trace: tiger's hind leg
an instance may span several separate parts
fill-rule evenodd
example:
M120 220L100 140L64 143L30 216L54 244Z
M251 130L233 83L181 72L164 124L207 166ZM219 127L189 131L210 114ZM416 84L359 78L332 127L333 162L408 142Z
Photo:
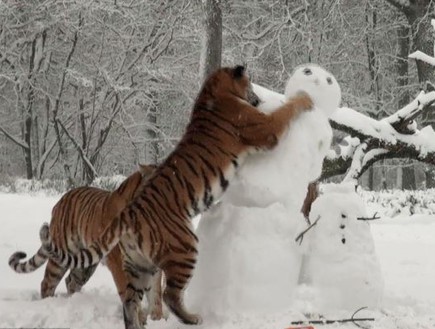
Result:
M56 288L68 269L60 267L55 261L49 259L47 263L43 279L41 283L41 298L51 297L55 295L54 294Z
M162 301L162 297L163 273L160 269L152 278L151 290L147 293L148 305L148 313L153 321L160 320L163 318L167 319L169 315L167 309L163 309Z
M127 279L127 284L124 296L123 308L125 327L127 329L138 329L143 328L144 322L146 322L146 318L147 314L140 308L144 293L148 294L151 289L152 279L157 270L155 266L150 264L144 265L133 264L133 262L124 260L124 268Z
M170 310L185 324L198 324L202 323L202 318L198 315L189 313L184 306L184 291L192 275L196 262L196 251L192 251L176 258L166 260L162 265L162 269L166 278L166 287L164 291L163 300Z
M116 246L107 256L107 266L111 273L115 283L119 295L122 302L124 303L125 299L125 295L127 288L128 281L126 272L123 269L123 257L120 250L119 246ZM146 309L140 308L138 312L139 312L139 322L145 326L148 313Z
M68 276L65 281L67 289L68 294L73 294L80 291L82 287L86 284L95 271L98 265L98 264L82 269L73 269Z

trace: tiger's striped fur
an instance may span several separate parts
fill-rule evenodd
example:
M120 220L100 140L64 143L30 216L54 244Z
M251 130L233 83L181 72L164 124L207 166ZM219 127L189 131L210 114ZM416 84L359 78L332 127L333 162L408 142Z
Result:
M61 265L73 268L85 268L96 263L119 242L124 256L124 268L129 279L124 306L124 320L126 329L139 329L140 325L137 316L137 309L145 291L150 289L149 279L158 268L162 269L166 278L166 286L163 296L164 301L171 311L183 322L189 324L196 324L202 322L200 316L189 313L183 306L183 292L191 276L196 263L197 249L197 238L193 231L190 219L207 208L224 192L235 173L249 153L274 147L293 119L300 113L312 109L312 102L308 95L302 94L295 97L271 114L263 114L247 102L250 83L242 66L231 68L222 68L213 73L205 82L195 102L190 122L183 137L175 149L157 169L134 201L128 205L103 233L96 242L77 253L72 253L50 239L47 224L41 228L42 241L47 251L57 259Z
M104 229L134 197L154 170L155 166L141 165L140 170L126 178L117 189L112 192L92 187L79 187L68 192L57 202L52 211L52 217L50 225L50 237L55 244L72 252L76 252L89 245L100 236ZM69 267L59 265L48 257L42 246L33 257L24 262L19 262L27 256L22 252L16 252L9 258L9 265L15 272L22 273L34 272L48 260L43 280L41 284L41 298L53 296L57 286L67 271ZM117 245L107 256L107 265L112 274L121 299L124 300L127 282L122 266L122 257L120 249ZM67 288L69 294L79 291L92 275L96 267L96 265L85 269L73 269L65 280ZM155 279L156 284L153 293L153 304L151 316L154 320L162 317L161 292L160 282L161 278L160 272ZM143 322L147 315L141 315Z

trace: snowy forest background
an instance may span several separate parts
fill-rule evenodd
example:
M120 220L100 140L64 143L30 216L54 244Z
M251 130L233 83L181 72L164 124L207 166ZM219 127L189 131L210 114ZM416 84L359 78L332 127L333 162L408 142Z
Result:
M294 66L308 62L318 63L334 74L341 85L343 96L342 106L347 106L376 119L387 117L410 102L422 90L434 90L430 81L435 82L433 66L407 58L415 49L433 55L434 30L430 20L435 17L433 0L291 0L240 0L165 0L155 1L133 0L74 0L1 0L0 5L0 184L10 184L18 177L41 180L66 179L69 185L91 184L97 176L127 175L136 169L137 163L155 163L161 161L177 142L187 122L192 105L210 61L222 61L223 66L247 62L252 81L281 93ZM435 187L434 167L406 159L391 159L378 161L362 177L360 183L366 188L376 190L388 188L418 189ZM207 55L204 35L214 28L213 34L222 36L222 50ZM435 125L435 111L431 110L418 117L419 126ZM340 142L345 134L337 133L336 142ZM211 38L210 43L221 41Z

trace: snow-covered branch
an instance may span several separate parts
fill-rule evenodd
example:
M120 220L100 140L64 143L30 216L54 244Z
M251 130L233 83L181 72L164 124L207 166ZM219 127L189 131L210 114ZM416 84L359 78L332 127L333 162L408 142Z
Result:
M419 50L417 50L409 55L408 57L413 59L420 60L430 65L435 66L435 57L429 55ZM431 24L435 31L435 19L431 19ZM435 46L434 48L434 56L435 54Z
M417 129L414 119L424 111L432 109L431 105L435 102L435 92L425 93L421 92L413 101L389 117L379 120L368 117L349 108L340 108L335 112L330 121L333 128L347 133L354 138L352 147L341 147L339 152L325 160L322 178L327 178L332 176L346 173L348 168L350 168L345 180L357 179L375 162L381 159L394 158L408 158L435 165L435 133L430 125L421 130Z
M420 51L416 51L412 53L407 57L414 59L420 60L425 62L433 66L435 66L435 58L424 53Z

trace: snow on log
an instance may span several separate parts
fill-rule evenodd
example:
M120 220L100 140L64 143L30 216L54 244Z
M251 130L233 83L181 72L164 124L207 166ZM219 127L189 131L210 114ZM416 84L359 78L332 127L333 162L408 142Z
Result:
M433 66L435 66L435 58L424 53L420 51L416 51L407 56L410 58L420 60L429 64Z
M353 143L346 147L340 147L339 152L329 156L325 159L322 179L346 173L350 167L346 180L357 179L375 162L381 159L394 158L408 158L435 165L435 133L430 125L421 130L417 129L414 119L423 112L432 109L431 105L435 102L435 92L426 93L422 91L413 101L392 115L380 120L376 120L349 108L340 108L335 112L330 121L333 128L349 134L353 139L346 139Z

